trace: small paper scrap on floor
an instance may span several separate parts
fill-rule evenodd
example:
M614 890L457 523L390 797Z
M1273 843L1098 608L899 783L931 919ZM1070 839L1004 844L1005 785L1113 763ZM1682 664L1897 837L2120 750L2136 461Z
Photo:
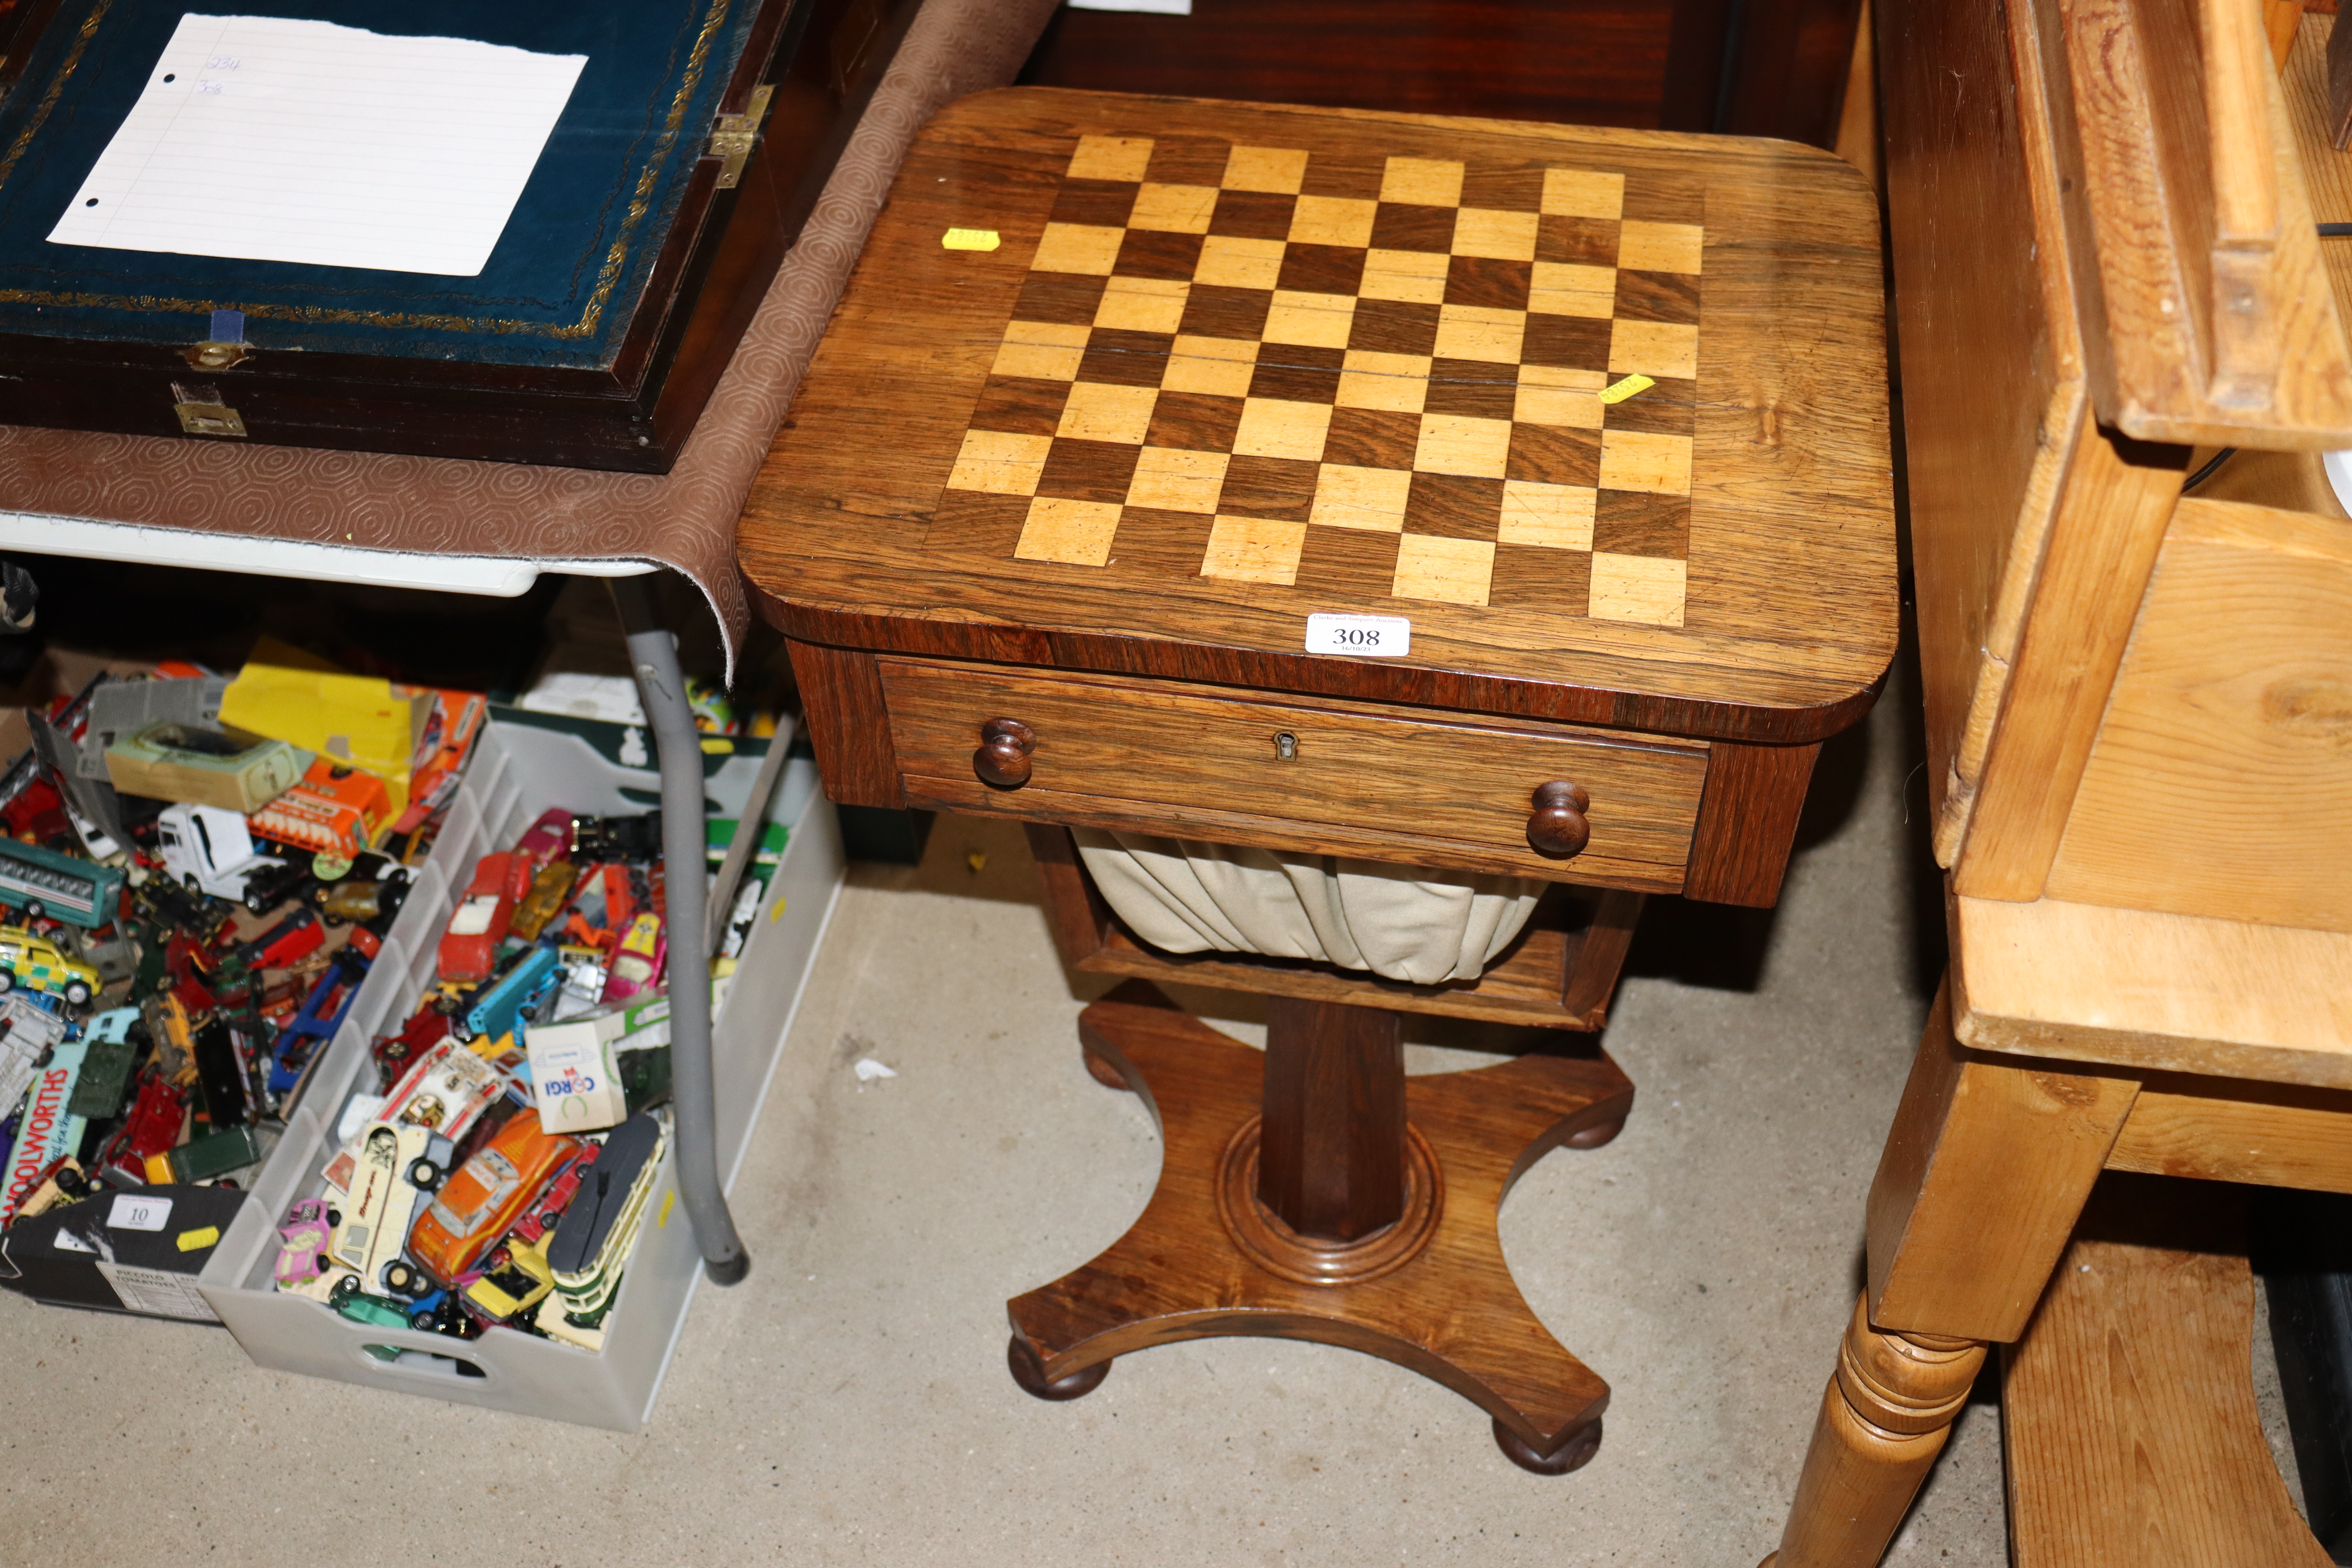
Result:
M870 1058L857 1059L853 1068L861 1083L900 1076L894 1069Z

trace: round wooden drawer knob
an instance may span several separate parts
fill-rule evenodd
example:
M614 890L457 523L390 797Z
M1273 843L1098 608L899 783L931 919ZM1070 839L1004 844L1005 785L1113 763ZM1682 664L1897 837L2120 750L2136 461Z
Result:
M1588 845L1591 830L1586 815L1591 800L1585 789L1569 781L1551 781L1538 786L1532 793L1532 809L1526 834L1530 847L1547 858L1564 858L1575 856Z
M1025 725L1013 719L1000 718L988 721L982 728L982 745L973 754L974 773L985 784L1002 789L1018 788L1031 780L1033 753L1035 742L1034 733Z

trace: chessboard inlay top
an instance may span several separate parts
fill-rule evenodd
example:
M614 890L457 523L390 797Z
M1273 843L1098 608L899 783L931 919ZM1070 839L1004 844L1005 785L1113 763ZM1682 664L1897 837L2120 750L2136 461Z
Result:
M917 139L746 508L740 555L770 616L803 640L1358 696L1736 739L1797 741L1832 732L1864 708L1895 648L1894 536L1875 203L1848 165L1790 143L1015 89L953 104ZM1393 661L1305 652L1307 616L1322 612L1410 617L1411 650ZM943 245L949 230L994 233L992 250ZM1634 374L1651 384L1616 402L1600 395Z
M1319 528L1384 536L1349 542L1360 574L1388 566L1390 597L1475 605L1517 601L1601 619L1675 626L1683 623L1705 237L1702 189L1673 175L1632 174L1636 211L1674 212L1689 222L1626 218L1627 174L1553 164L1492 170L1453 160L1400 156L1325 174L1310 149L1253 146L1190 141L1165 153L1155 136L1080 135L940 499L944 529L978 496L1026 498L1013 558L1102 568L1126 542L1203 577L1307 588L1337 542L1307 548ZM1633 374L1651 383L1630 397L1604 404L1602 391ZM1003 509L972 506L984 531Z

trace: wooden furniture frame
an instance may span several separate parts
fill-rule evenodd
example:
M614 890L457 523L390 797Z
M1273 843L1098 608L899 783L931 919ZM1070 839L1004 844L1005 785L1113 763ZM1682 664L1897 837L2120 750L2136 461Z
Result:
M1024 84L1172 95L1211 94L1250 100L1776 137L1828 146L1839 121L1858 10L1853 0L1784 0L1737 8L1726 0L1549 0L1502 8L1459 0L1398 12L1369 11L1342 0L1200 0L1185 16L1061 9L1021 74Z
M1893 254L1938 859L1947 867L1952 957L1870 1194L1867 1287L1846 1333L1780 1545L1779 1568L1865 1568L1884 1552L1992 1344L2005 1344L2012 1559L2027 1568L2143 1557L2153 1541L2182 1563L2325 1563L2262 1446L2247 1377L2252 1300L2242 1261L2105 1234L2093 1191L2106 1172L2352 1190L2352 897L2345 888L2352 762L2337 730L2352 685L2352 527L2313 449L2352 446L2343 321L2352 257L2312 224L2352 218L2352 173L2326 144L2325 19L2162 0L2013 0L2004 8L1878 0ZM2196 442L2241 448L2210 484L2183 495ZM2267 25L2284 79L2248 65Z
M1477 1402L1515 1463L1557 1475L1591 1458L1608 1386L1543 1331L1502 1264L1494 1215L1514 1179L1550 1148L1605 1142L1630 1109L1633 1086L1605 1056L1557 1044L1479 1072L1404 1077L1402 1014L1436 1013L1583 1033L1599 1026L1642 897L1656 891L1759 906L1775 900L1819 742L1868 710L1893 649L1893 562L1875 230L1865 189L1845 164L1786 144L1030 89L967 100L932 123L906 164L744 518L740 555L761 609L786 635L826 791L835 801L1007 816L1030 826L1057 943L1074 968L1130 978L1080 1017L1089 1068L1152 1106L1167 1147L1160 1185L1133 1230L1091 1265L1011 1303L1013 1375L1041 1398L1086 1394L1118 1354L1181 1338L1245 1333L1317 1340L1389 1357ZM1407 986L1315 964L1152 952L1111 918L1072 852L1071 826L1573 883L1476 984ZM1173 1009L1153 980L1269 994L1268 1048L1255 1052ZM1410 650L1377 658L1308 651L1312 614L1409 618ZM1618 572L1646 574L1662 597L1612 599ZM993 249L951 249L940 237L985 223ZM1464 571L1439 583L1412 563L1443 556Z

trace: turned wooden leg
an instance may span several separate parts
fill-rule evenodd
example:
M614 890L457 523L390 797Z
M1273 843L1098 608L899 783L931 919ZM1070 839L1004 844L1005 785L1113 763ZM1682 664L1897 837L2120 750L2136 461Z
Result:
M1877 1331L1868 1321L1866 1297L1860 1299L1841 1346L1838 1365L1824 1395L1777 1560L1777 1568L1866 1568L1881 1556L1965 1403L1987 1351L1983 1342Z
M1988 1343L2020 1338L2137 1094L2137 1080L2119 1073L2061 1073L2042 1063L1968 1051L1952 1034L1948 983L1932 1009L1873 1184L1868 1208L1868 1288L1858 1308L1810 1444L1776 1568L1869 1568L1877 1562L1945 1439Z

